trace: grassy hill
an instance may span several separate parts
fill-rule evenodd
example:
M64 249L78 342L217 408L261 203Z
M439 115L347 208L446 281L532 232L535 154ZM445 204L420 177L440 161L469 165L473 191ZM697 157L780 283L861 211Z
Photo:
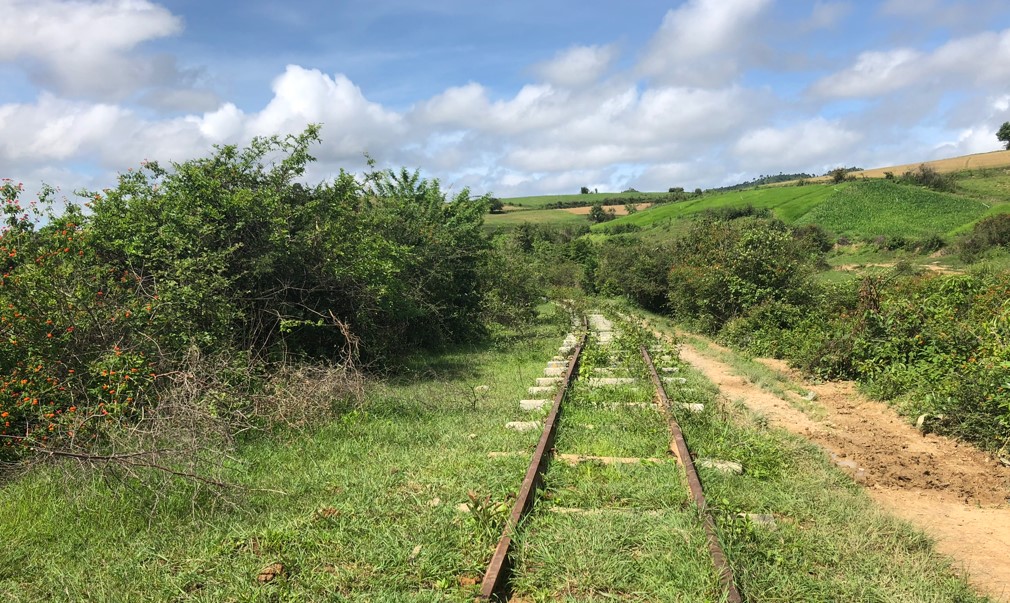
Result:
M835 234L864 239L877 236L915 238L933 234L947 235L983 217L989 210L987 203L960 195L937 192L922 188L897 184L882 180L872 180L841 187L796 220L796 224L817 224Z
M676 230L687 224L688 220L706 211L750 206L770 210L773 215L789 224L818 224L830 232L856 239L868 239L879 236L911 238L934 234L945 236L956 234L984 216L1010 210L1010 196L998 194L998 190L1010 182L983 178L972 181L973 190L952 194L881 180L863 180L835 185L816 184L799 187L771 187L706 196L686 202L660 205L638 213L593 226L593 232L604 233L624 225L634 225L641 229L664 228Z
M628 224L646 228L666 225L706 211L727 208L751 206L770 209L776 216L787 222L793 222L834 193L836 189L849 185L833 186L815 185L817 186L766 188L709 195L682 202L659 205L647 210L594 226L593 231L604 232L616 226Z
M604 204L608 201L618 201L622 203L639 202L661 202L669 199L671 193L659 192L624 192L620 193L600 193L534 196L503 199L505 205L527 209L541 209L558 204L568 207L589 206L598 203Z

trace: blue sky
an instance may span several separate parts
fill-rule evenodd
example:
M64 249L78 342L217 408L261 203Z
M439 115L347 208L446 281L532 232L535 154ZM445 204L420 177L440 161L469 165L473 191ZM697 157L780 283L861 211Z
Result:
M681 2L569 0L491 2L378 0L321 1L75 0L0 0L7 28L0 40L0 173L31 185L46 182L65 190L111 186L117 173L148 159L179 161L208 154L214 144L245 144L254 136L298 132L308 123L323 123L323 138L310 179L321 180L342 169L360 170L366 152L385 166L417 167L449 188L503 196L574 192L584 185L605 190L713 187L778 172L823 172L838 165L872 167L999 149L994 133L1010 116L1010 8L1004 0L957 2L942 0L688 0Z

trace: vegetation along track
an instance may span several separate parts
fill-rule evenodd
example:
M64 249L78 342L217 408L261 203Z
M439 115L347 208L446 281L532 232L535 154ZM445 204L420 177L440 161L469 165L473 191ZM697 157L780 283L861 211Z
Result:
M545 393L543 382L556 381L557 391L548 411L547 400L523 400L520 406L532 412L546 412L542 434L481 587L481 599L524 601L546 597L569 597L581 600L629 596L654 600L703 600L742 601L707 509L698 475L663 383L682 384L669 349L656 347L663 377L652 362L644 332L629 327L619 331L601 314L592 314L588 322L592 336L570 334L532 393ZM706 459L701 463L723 470L740 470L737 464ZM537 421L509 423L515 429L540 427ZM701 412L701 405L682 404L677 411Z

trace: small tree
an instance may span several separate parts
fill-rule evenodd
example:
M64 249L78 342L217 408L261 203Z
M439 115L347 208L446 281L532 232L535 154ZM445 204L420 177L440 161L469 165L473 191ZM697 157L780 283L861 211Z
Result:
M1005 144L1005 149L1010 150L1010 122L1004 122L998 131L996 135L998 140L999 140Z
M583 194L588 194L590 193L590 189L586 186L582 186L580 190L580 193Z
M490 201L489 210L490 213L495 214L503 213L504 207L504 203L500 199L496 198L492 198Z
M588 216L590 222L597 223L608 221L614 219L616 216L613 210L608 211L603 208L602 204L597 203L592 206Z
M847 178L849 170L844 167L840 167L829 171L828 175L831 177L833 183L840 183L844 182Z

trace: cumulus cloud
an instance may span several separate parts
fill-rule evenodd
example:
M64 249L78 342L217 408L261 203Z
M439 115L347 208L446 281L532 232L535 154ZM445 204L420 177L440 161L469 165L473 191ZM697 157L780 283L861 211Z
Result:
M140 87L156 84L174 84L188 77L169 56L138 56L136 48L145 42L178 34L182 31L182 22L165 8L144 0L106 0L95 2L71 2L64 0L6 0L0 4L6 23L17 26L7 27L0 39L0 61L18 63L25 68L34 83L56 94L112 100L124 98Z
M373 145L386 146L402 132L402 117L399 113L385 109L382 105L368 100L357 85L341 73L331 77L318 70L289 65L281 76L274 80L273 87L274 96L262 111L250 116L246 128L247 134L259 136L302 131L309 123L322 123L326 134L323 147L318 155L325 159L358 158Z
M1002 85L1010 75L1010 29L999 32L986 32L954 39L927 53L906 48L884 51L870 51L861 53L852 66L818 81L810 88L816 96L843 98L882 96L900 90L918 87L937 87L945 90L957 85Z
M428 125L471 128L501 134L513 134L550 127L564 121L569 115L569 92L555 88L549 84L524 85L512 99L491 101L487 90L482 85L472 82L464 86L450 88L414 108L413 116L417 122Z
M468 186L502 195L575 191L582 185L608 190L709 186L737 182L767 171L821 171L841 164L878 165L996 148L995 128L1010 117L1010 30L959 36L933 49L914 46L866 50L846 59L847 66L823 79L822 56L805 63L789 44L774 45L783 31L809 33L841 24L855 3L825 0L809 4L776 33L761 28L772 18L772 0L687 0L668 12L632 67L622 66L616 44L571 46L528 67L533 80L504 93L490 82L476 81L448 88L396 110L368 95L350 76L294 64L272 74L272 96L260 106L221 101L196 71L179 66L173 56L144 54L145 43L182 32L182 20L150 0L0 0L12 22L33 25L15 28L0 40L0 60L24 71L40 88L34 101L0 104L0 157L7 175L44 175L90 185L144 159L181 161L208 153L214 144L246 144L253 136L296 133L310 123L323 123L322 145L312 153L320 159L308 177L325 178L340 168L359 169L366 151L384 165L418 165L450 187ZM889 0L880 9L905 20L918 4ZM771 73L769 87L754 87L754 68ZM786 80L788 89L806 91L776 93L770 86ZM934 7L945 10L954 5L937 0ZM83 175L68 165L86 165Z
M741 58L737 52L750 37L755 20L771 4L770 0L690 0L680 7L667 12L659 29L649 44L639 66L642 73L659 81L698 86L714 86L724 84L739 73Z
M818 117L779 128L769 127L759 128L746 132L733 146L734 155L753 169L790 171L806 169L823 164L845 163L853 147L863 138L862 134L846 128L837 122Z
M606 73L617 56L617 48L611 44L603 46L579 46L573 47L559 53L552 59L534 66L534 72L550 84L561 87L574 88L582 87L595 82Z

